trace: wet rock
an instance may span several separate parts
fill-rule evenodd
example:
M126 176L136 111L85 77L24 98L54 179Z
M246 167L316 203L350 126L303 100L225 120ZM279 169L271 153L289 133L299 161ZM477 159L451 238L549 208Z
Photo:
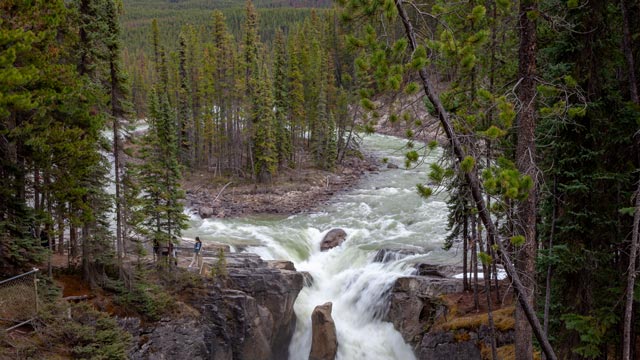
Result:
M312 342L309 360L335 360L338 345L335 324L331 316L332 308L332 302L328 302L322 305L316 306L311 316L312 320Z
M320 244L321 251L326 251L342 244L346 238L347 234L343 229L336 228L329 231L324 237Z
M416 271L416 275L423 276L427 276L443 278L450 278L457 274L462 272L462 267L443 265L436 265L425 263L419 263L414 265Z
M305 287L309 287L313 285L314 281L314 279L312 275L309 272L305 271L301 271L300 273L302 274L303 278L303 283Z
M397 169L399 168L398 165L397 165L393 163L388 163L387 166L388 169Z
M204 219L212 217L214 214L214 210L212 207L206 206L200 206L198 209L198 213L201 218Z
M409 256L417 254L417 250L407 249L381 249L377 251L377 252L373 260L375 262L380 262L385 263L398 260Z
M269 260L271 261L267 261L268 266L277 269L281 270L285 270L296 271L294 264L290 261L280 260Z

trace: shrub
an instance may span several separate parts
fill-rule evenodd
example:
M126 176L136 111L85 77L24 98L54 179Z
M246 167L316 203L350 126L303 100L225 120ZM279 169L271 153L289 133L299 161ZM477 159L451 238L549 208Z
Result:
M66 346L72 358L77 359L127 359L127 351L131 345L131 335L119 327L115 319L104 313L97 310L87 303L70 305L69 317L64 317L59 314L51 313L45 319L44 335L53 343Z

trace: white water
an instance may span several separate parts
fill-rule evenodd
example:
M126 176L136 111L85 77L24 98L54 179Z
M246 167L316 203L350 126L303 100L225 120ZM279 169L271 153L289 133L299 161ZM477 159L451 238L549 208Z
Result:
M191 228L183 233L188 237L199 235L201 239L229 243L233 248L256 253L266 259L284 259L293 261L298 270L307 271L314 277L313 285L302 290L294 306L297 317L296 331L289 349L291 360L308 359L311 339L311 313L316 306L331 300L339 345L338 359L348 360L363 359L415 359L412 351L391 324L380 320L385 308L384 298L397 277L412 273L411 263L418 261L445 264L458 263L460 258L455 249L445 252L441 248L446 232L446 207L444 195L437 195L427 200L421 199L415 191L415 184L427 180L428 165L424 164L415 169L403 170L403 152L399 150L405 142L397 138L376 135L365 138L364 149L401 166L401 169L388 169L382 165L379 173L366 175L353 190L336 196L321 212L286 217L253 217L241 219L201 219L196 215L191 215ZM418 255L388 263L373 263L373 257L379 248L407 248L417 250ZM325 232L337 227L344 229L348 235L342 246L320 253L319 244ZM426 158L427 163L436 159L437 153Z

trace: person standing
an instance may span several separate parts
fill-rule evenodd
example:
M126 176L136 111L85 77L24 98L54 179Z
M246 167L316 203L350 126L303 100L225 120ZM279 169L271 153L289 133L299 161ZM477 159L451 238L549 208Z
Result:
M194 262L195 264L196 262L199 267L199 253L201 249L202 245L202 243L199 237L197 236L196 235L194 246L194 255L192 261L189 266L189 268L193 266Z
M169 241L168 250L168 254L167 254L169 265L172 261L176 267L178 265L177 254L177 249L174 244L173 241Z

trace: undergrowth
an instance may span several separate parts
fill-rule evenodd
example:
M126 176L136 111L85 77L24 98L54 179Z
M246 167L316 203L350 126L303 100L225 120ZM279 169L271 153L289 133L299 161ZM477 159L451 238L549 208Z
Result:
M439 326L445 331L462 329L473 330L477 329L482 325L488 325L488 316L486 313L480 314L453 318ZM493 319L496 330L503 331L514 329L515 322L514 315L514 307L512 306L501 309L492 312L493 316Z

